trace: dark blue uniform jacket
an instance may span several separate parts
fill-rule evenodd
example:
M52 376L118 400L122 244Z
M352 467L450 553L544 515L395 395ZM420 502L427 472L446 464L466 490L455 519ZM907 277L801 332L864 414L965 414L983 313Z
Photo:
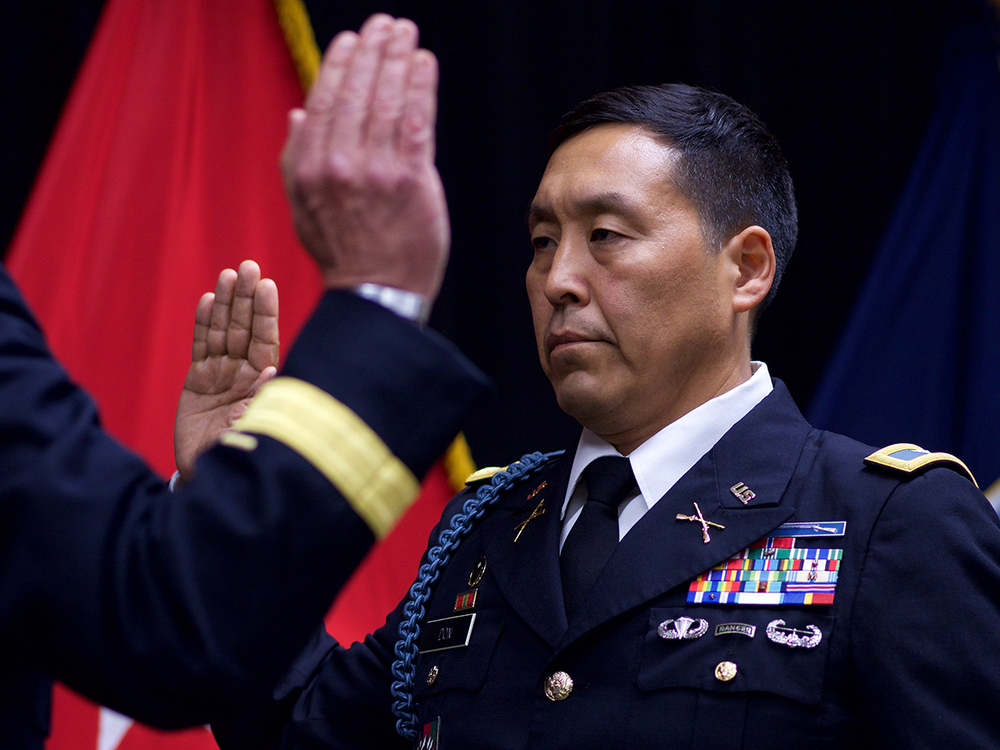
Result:
M508 492L455 552L428 605L415 678L417 729L434 727L440 750L487 748L668 748L678 750L934 749L1000 748L1000 531L994 511L969 479L944 467L910 475L864 464L872 448L807 425L781 383L774 391L721 439L624 537L572 622L564 613L558 564L559 514L572 457L567 455ZM390 668L401 610L395 611L384 628L348 650L322 639L305 655L270 708L217 728L223 747L342 748L407 747L394 736ZM746 604L688 603L692 580L790 522L837 529L843 521L843 535L794 538L796 547L841 550L833 604ZM476 617L467 646L431 652L434 640L448 640L458 620L428 626L425 622L453 617L468 590L476 588ZM560 701L546 697L545 686L557 671L572 678L572 691ZM700 525L676 517L693 514L696 501L706 518L721 525L704 544ZM756 496L745 506L730 489L742 481ZM516 542L516 530L545 498L548 511L528 523ZM478 584L470 586L470 574L485 558L486 570ZM442 524L459 509L467 492L451 503ZM667 638L687 623L694 638Z
M172 497L162 480L100 429L96 407L50 356L39 329L8 276L0 271L0 747L40 749L47 726L50 677L58 678L93 699L160 727L196 725L270 691L316 627L339 587L373 542L373 533L335 486L305 458L278 441L262 435L252 452L219 446L200 459L193 484ZM283 374L316 384L356 412L418 478L438 458L460 427L460 420L485 386L482 376L446 342L370 302L343 292L327 294L291 351Z

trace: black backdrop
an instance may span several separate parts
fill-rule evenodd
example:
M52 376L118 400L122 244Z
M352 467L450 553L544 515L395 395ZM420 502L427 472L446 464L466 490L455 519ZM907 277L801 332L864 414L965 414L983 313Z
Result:
M836 341L907 174L932 109L941 53L949 32L960 24L989 22L994 12L985 0L839 0L833 3L712 0L693 2L528 0L444 2L307 2L321 47L341 28L356 28L374 9L407 16L421 24L423 44L439 55L442 72L438 162L449 196L454 238L451 265L432 323L460 345L498 384L496 396L466 427L478 463L505 463L526 450L563 448L576 426L559 411L537 363L522 278L531 253L523 216L544 166L546 134L562 113L589 94L622 84L680 81L711 87L732 95L759 113L781 141L795 179L800 209L800 242L779 294L762 321L754 352L806 407ZM6 247L102 3L95 0L2 0L0 123L0 247Z

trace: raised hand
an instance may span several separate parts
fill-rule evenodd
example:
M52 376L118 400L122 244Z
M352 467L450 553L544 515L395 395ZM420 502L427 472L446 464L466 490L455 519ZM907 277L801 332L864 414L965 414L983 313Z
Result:
M358 33L342 32L331 42L305 106L290 113L290 132L282 157L282 170L299 237L320 265L328 288L347 288L368 282L419 292L431 303L439 290L448 255L450 231L444 191L434 160L437 79L437 61L430 52L417 48L418 29L411 21L378 14L369 18Z
M182 481L187 481L193 475L195 459L238 419L260 387L275 375L279 357L278 304L277 287L271 279L262 279L258 264L249 260L241 263L238 273L228 268L220 273L215 292L202 295L196 310L191 363L180 398L175 423L175 457Z

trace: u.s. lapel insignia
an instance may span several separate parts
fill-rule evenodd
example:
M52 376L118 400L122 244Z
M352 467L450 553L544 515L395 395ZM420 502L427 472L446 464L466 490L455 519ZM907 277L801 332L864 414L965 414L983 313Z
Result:
M742 482L739 482L731 487L730 491L743 505L747 505L750 501L756 497L756 493L754 492Z
M695 508L696 514L692 515L687 515L678 513L675 520L683 520L700 523L702 529L703 543L707 544L712 540L709 531L709 525L721 529L726 528L722 525L705 519L697 503L693 503Z
M529 517L515 526L514 529L516 533L514 537L514 542L516 543L527 526L533 519L545 514L545 509L543 506L546 499L542 498L536 507L531 513ZM544 481L529 497L530 500L545 484Z
M822 639L822 632L817 626L810 624L805 626L804 630L786 626L784 619L775 619L768 624L765 632L768 639L774 643L787 646L791 648L801 648L810 649L816 647Z
M833 603L843 552L840 548L796 547L796 537L843 536L846 526L845 521L789 522L726 561L699 575L690 583L687 598L688 603L768 605L828 605Z
M699 638L707 632L709 625L705 619L685 617L667 619L658 625L657 634L665 640L691 640Z
M470 574L468 580L468 585L471 589L477 586L481 580L487 568L487 558L483 555L476 564Z

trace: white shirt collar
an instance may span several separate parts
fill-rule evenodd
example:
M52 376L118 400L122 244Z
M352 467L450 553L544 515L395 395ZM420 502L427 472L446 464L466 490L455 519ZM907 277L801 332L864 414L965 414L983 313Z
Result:
M717 443L719 439L772 391L773 387L766 365L761 362L752 362L752 377L732 389L709 400L663 428L633 451L629 457L646 509L650 508L703 456ZM598 457L606 455L620 455L614 447L584 427L580 438L570 473L566 496L562 505L561 518L565 517L569 502L586 466Z

